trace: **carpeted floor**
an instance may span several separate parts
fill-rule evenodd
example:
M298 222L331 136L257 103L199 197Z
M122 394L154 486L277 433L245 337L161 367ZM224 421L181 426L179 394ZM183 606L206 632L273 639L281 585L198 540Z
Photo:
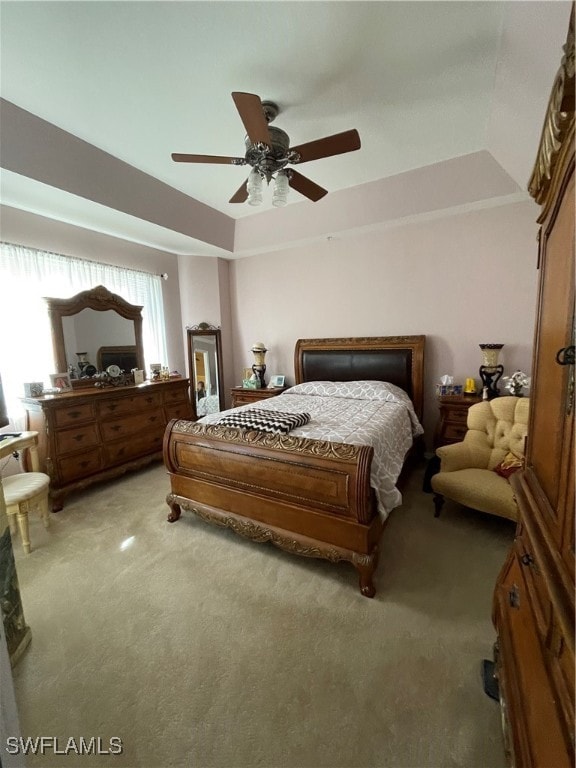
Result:
M447 504L440 519L434 519L431 496L421 493L424 468L413 471L404 490L404 505L393 512L384 534L374 601L361 597L353 567L299 558L212 527L187 513L175 524L166 523L168 482L163 466L159 465L71 497L46 532L38 520L31 521L32 554L24 557L17 539L15 549L26 618L32 630L33 641L13 672L23 736L58 736L62 747L70 737L101 737L105 747L112 736L122 739L122 755L81 756L48 754L28 757L28 766L89 766L220 768L445 768L504 768L499 705L482 692L481 659L490 657L494 635L490 619L492 590L515 530L511 523Z

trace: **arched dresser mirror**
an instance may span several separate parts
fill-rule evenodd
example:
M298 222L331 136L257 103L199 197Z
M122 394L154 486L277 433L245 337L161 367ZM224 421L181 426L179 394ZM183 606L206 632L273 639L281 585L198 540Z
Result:
M142 335L142 307L130 303L101 285L67 299L55 298L46 298L51 325L55 363L58 372L73 371L72 386L76 387L93 384L92 376L114 364L128 373L134 368L145 369Z
M205 415L224 410L224 392L222 384L222 368L221 335L220 329L207 323L201 323L196 326L187 326L188 365L191 390L191 400L197 419Z

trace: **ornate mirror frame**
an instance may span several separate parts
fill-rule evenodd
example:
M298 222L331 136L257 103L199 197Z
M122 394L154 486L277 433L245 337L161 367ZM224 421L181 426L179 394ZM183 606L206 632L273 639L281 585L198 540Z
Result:
M68 299L45 297L51 325L54 354L56 370L63 372L68 371L68 363L65 346L63 318L67 316L73 316L86 309L91 309L102 312L112 310L124 318L133 321L136 352L137 368L144 369L144 355L142 335L142 306L131 304L121 297L111 292L103 286L98 286L93 289L83 291ZM92 379L71 380L74 387L92 385Z
M190 386L190 398L194 414L194 420L199 418L196 399L197 381L195 361L194 338L213 337L215 340L215 360L217 380L219 409L221 412L225 407L225 395L223 385L223 371L221 341L221 331L218 327L205 323L201 323L195 326L186 326L187 335L188 363Z

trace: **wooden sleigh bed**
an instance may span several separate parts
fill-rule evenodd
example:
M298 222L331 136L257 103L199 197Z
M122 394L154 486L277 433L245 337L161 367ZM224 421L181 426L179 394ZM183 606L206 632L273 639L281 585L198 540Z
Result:
M385 519L380 513L370 479L373 450L371 446L331 442L287 435L272 434L176 419L167 424L164 440L164 461L170 477L171 492L167 497L170 523L178 520L182 510L191 511L207 522L228 528L245 537L258 542L269 542L286 551L303 556L350 562L358 571L361 594L374 597L373 575L378 561L378 546ZM405 336L298 340L295 349L295 383L317 381L386 381L408 392L418 419L422 419L425 336Z

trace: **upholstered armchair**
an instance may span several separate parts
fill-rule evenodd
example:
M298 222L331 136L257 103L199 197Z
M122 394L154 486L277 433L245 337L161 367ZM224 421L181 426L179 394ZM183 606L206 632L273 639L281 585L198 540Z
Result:
M528 426L529 398L509 397L499 397L489 401L484 401L469 407L467 418L468 430L462 442L439 447L436 452L441 461L440 471L430 479L434 493L435 517L439 516L446 497L466 506L484 512L513 520L517 520L517 507L508 478L511 473L522 465L524 454L524 444Z

